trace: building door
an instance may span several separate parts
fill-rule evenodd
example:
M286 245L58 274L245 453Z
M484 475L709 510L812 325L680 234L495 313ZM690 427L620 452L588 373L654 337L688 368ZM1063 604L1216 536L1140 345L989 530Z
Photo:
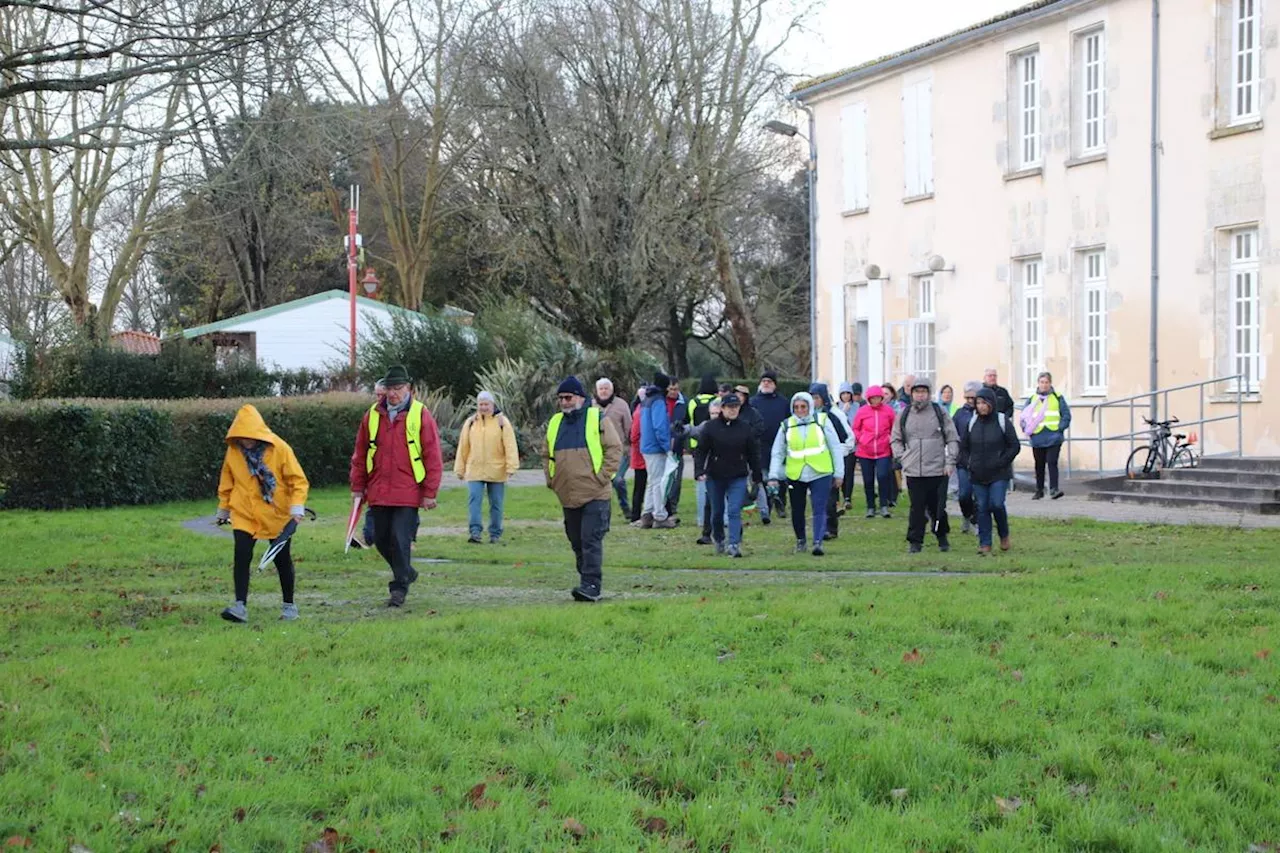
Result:
M851 374L853 380L863 385L864 389L870 385L870 378L869 367L871 347L870 336L870 325L867 319L856 320L855 338L856 346L855 362Z

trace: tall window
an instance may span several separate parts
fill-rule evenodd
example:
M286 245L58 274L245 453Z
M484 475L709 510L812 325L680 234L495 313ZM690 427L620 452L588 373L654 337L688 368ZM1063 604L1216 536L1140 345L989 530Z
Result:
M1076 47L1079 92L1078 121L1078 153L1082 155L1096 154L1105 150L1105 32L1101 28L1078 35Z
M1022 359L1024 390L1028 393L1035 389L1038 375L1044 368L1044 325L1042 275L1041 261L1037 259L1023 262L1022 267L1021 297L1022 339Z
M1231 123L1240 123L1256 120L1259 115L1258 71L1259 67L1259 0L1231 0L1232 41L1231 46Z
M1016 107L1015 123L1016 160L1019 169L1027 169L1041 165L1042 154L1041 141L1041 120L1039 90L1039 53L1037 49L1014 55L1014 66L1016 85L1015 97Z
M846 212L866 210L869 206L868 165L868 114L866 102L846 106L841 111L841 123L844 199L842 209Z
M1085 393L1096 394L1106 394L1107 387L1107 307L1105 251L1097 250L1084 254L1084 331Z
M1241 375L1237 385L1243 391L1258 392L1261 363L1258 240L1257 228L1233 231L1230 236L1229 294L1230 366L1233 373Z
M909 371L919 378L926 378L932 382L936 375L936 353L935 326L936 294L933 276L920 276L913 280L913 315L909 329L910 367Z
M933 171L931 79L922 79L905 85L903 92L904 168L904 197L909 198L930 194L934 190Z

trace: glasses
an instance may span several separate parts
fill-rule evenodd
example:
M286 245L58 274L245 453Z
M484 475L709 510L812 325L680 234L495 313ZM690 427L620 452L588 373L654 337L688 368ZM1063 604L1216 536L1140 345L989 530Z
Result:
M975 402L977 398L973 396L966 396L965 395L964 400L968 402Z
M570 394L558 394L558 400L563 401L570 401L574 400L576 395Z

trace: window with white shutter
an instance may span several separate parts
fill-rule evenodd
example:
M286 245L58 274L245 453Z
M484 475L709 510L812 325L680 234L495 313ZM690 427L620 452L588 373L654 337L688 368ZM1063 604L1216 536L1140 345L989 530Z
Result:
M1260 0L1231 0L1231 24L1232 30L1231 53L1231 98L1230 115L1231 123L1245 123L1257 120L1260 114L1258 78L1259 64Z
M1012 121L1013 161L1017 170L1036 168L1042 164L1041 114L1040 91L1040 56L1038 48L1016 54L1012 57L1013 101L1015 107Z
M1104 250L1093 250L1083 254L1084 332L1084 393L1105 395L1107 390L1107 289L1105 257Z
M1078 87L1077 103L1074 113L1078 125L1073 130L1076 140L1076 151L1079 156L1086 156L1102 153L1106 148L1105 129L1106 95L1105 86L1105 31L1099 28L1076 35L1075 43L1076 83Z
M1255 393L1260 389L1261 357L1258 234L1256 227L1230 232L1229 299L1229 328L1230 370L1241 377L1237 382L1240 390Z
M865 103L846 105L841 112L842 159L843 175L843 208L845 212L861 211L869 208L868 133L868 109Z
M930 79L922 79L906 84L903 91L904 173L904 197L912 198L930 194L934 191L933 168L932 119L932 84Z
M1042 266L1040 259L1022 261L1020 295L1023 392L1029 394L1036 388L1038 375L1044 370L1045 341L1043 305Z

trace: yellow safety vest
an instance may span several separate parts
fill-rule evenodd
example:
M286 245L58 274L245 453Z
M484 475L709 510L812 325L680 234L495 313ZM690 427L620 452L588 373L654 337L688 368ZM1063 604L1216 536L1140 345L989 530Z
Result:
M787 457L785 473L788 480L799 480L806 464L821 475L834 474L834 464L826 441L825 432L826 415L820 412L813 424L815 428L807 430L805 436L800 436L799 421L794 415L787 420Z
M1058 431L1061 421L1061 414L1058 394L1052 392L1042 401L1038 399L1038 395L1032 395L1028 403L1034 413L1044 411L1044 418L1032 434L1036 434L1044 430Z
M586 441L593 468L594 473L599 474L603 464L603 450L600 437L600 427L601 409L590 405L586 410ZM550 477L555 475L555 463L554 458L556 437L564 417L562 412L553 416L549 422L547 429L547 440L548 470Z
M417 400L411 400L406 416L406 435L411 464L416 482L420 484L424 481L426 473L422 457L421 432L424 404ZM373 473L375 455L377 448L377 438L380 422L380 413L377 403L369 411L368 431L369 435L369 443L366 459L366 469L368 473Z
M708 404L712 401L716 399L718 395L710 394L701 394L688 401L687 409L690 426L693 426L693 421L695 409L700 405L704 403ZM696 439L690 437L688 445L691 450L696 448L699 445Z

